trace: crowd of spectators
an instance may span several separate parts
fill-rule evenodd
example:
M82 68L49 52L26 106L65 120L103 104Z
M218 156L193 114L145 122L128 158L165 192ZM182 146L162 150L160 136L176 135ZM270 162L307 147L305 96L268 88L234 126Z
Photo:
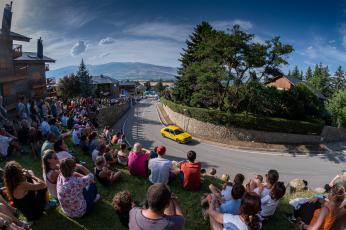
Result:
M109 99L79 98L63 101L57 98L48 98L44 100L27 101L22 97L17 106L17 117L10 120L3 107L0 108L1 119L0 126L0 153L4 161L11 154L25 154L25 149L20 146L29 146L29 151L33 158L42 161L42 179L16 161L7 161L1 175L4 185L0 199L0 229L29 229L35 221L39 219L45 210L59 205L66 216L73 218L79 218L92 211L95 203L102 199L97 187L97 182L102 186L111 186L123 176L118 167L125 169L133 176L147 180L151 186L148 188L145 203L134 201L130 191L122 191L115 194L112 203L121 223L129 229L184 229L185 221L183 211L177 197L168 186L176 179L183 189L189 192L201 191L202 164L197 160L197 153L191 150L186 153L186 160L179 162L168 160L166 146L157 146L152 150L144 148L139 142L130 147L123 132L114 132L107 126L100 129L96 116L103 107L114 106ZM209 192L201 196L201 211L205 219L209 220L211 229L244 230L262 229L274 216L280 201L286 193L286 186L279 178L279 172L271 168L266 175L257 175L252 178L247 178L241 173L235 175L232 181L227 173L220 177L221 184L209 184ZM346 174L338 175L325 187L327 196L318 195L309 199L302 198L292 202L294 208L287 216L288 220L297 224L300 229L344 229L346 217L345 189L346 185ZM86 167L86 163L78 159L78 154L71 151L65 141L70 136L73 146L89 156L94 165L92 169ZM26 221L18 220L18 210L24 215ZM215 175L215 169L209 173Z

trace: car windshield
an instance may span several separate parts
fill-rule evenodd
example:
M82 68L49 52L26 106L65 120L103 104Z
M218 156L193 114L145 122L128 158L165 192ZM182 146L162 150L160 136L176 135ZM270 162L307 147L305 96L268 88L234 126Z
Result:
M175 135L179 135L179 134L183 133L183 131L179 129L178 129L174 131L175 133Z

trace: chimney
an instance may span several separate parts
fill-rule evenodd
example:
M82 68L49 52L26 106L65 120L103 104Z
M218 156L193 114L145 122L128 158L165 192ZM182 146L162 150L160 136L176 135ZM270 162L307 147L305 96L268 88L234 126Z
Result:
M6 4L5 9L4 7L3 18L2 25L2 29L1 29L3 34L9 35L10 33L11 28L12 12L11 13L12 7L12 0L10 4Z
M37 57L42 58L43 58L43 45L41 37L40 37L37 42Z

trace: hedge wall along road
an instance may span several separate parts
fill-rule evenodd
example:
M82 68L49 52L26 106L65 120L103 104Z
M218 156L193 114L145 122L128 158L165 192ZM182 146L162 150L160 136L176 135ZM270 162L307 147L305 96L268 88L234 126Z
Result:
M161 102L166 105L174 111L204 122L212 123L218 125L240 127L238 128L252 129L265 131L276 132L292 133L299 134L312 134L319 135L323 128L325 122L317 120L313 122L309 121L290 120L282 118L268 117L260 116L256 116L252 114L238 113L228 113L221 111L202 108L198 108L190 107L175 103L162 97Z

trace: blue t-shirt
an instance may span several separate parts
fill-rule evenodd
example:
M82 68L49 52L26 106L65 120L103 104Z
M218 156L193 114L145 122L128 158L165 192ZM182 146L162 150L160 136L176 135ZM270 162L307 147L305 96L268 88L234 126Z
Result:
M236 200L231 200L227 201L220 205L219 210L222 213L226 213L235 215L239 215L240 213L241 198Z

